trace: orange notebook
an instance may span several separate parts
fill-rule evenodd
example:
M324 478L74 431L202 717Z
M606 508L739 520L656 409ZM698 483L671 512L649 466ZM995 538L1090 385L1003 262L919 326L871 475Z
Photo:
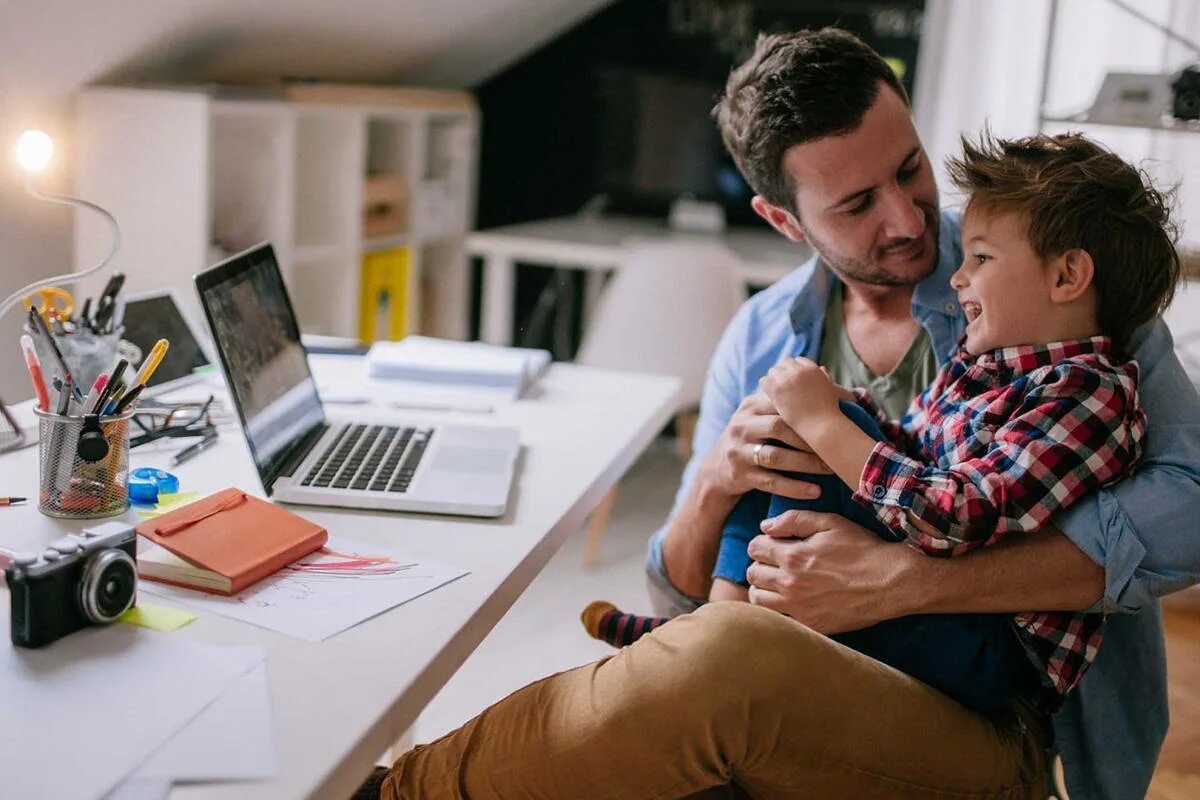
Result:
M327 541L327 530L287 510L233 488L229 488L145 522L135 528L140 535L161 547L139 548L138 573L144 578L225 595L234 594L300 558L322 547Z

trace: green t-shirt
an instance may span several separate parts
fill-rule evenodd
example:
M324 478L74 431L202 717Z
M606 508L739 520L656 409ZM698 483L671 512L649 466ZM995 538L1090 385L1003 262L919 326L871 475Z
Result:
M938 369L928 333L922 326L895 369L887 375L877 375L866 366L854 350L846 330L843 303L843 283L835 280L830 293L818 362L826 368L835 382L848 388L862 387L868 390L877 404L891 419L898 420L902 417L913 399L931 383Z

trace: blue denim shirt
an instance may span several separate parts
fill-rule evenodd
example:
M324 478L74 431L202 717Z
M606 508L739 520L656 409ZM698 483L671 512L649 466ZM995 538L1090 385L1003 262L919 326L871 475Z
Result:
M1159 320L1141 328L1131 342L1141 369L1139 392L1149 419L1146 452L1136 474L1116 486L1093 494L1054 521L1063 532L1105 570L1105 595L1091 610L1112 614L1097 661L1053 721L1057 749L1063 757L1067 791L1074 800L1144 798L1168 725L1164 639L1158 598L1200 581L1200 538L1193 534L1194 516L1200 505L1200 400L1178 361L1166 326ZM700 464L715 444L743 397L756 392L759 379L783 356L818 358L826 304L834 277L815 257L746 303L728 327L711 362L693 447L671 515L688 493ZM958 213L942 211L938 262L935 272L916 287L911 313L927 329L940 365L952 355L966 322L948 279L962 260ZM677 608L695 607L699 601L681 594L666 577L661 554L665 525L651 538L647 567L652 583Z

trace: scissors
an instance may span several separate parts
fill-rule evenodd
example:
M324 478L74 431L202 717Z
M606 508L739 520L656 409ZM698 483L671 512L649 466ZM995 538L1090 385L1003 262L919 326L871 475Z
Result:
M63 321L70 320L73 310L73 297L67 290L52 286L36 290L23 298L23 305L26 310L33 308L45 321L49 323L56 319Z

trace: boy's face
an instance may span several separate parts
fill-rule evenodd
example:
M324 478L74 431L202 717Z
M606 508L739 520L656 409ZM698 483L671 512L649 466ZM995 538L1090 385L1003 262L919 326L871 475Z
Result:
M892 88L881 86L874 104L868 109L859 128L844 135L827 137L793 146L785 153L781 163L796 190L794 203L799 216L767 203L763 197L755 198L754 209L783 234L794 240L808 240L829 266L845 278L868 284L891 286L913 285L933 272L936 264L938 240L938 195L931 167L913 125L910 110Z
M1056 318L1055 304L1050 300L1049 271L1045 263L1034 251L1026 236L1022 219L1014 213L979 210L968 206L961 225L964 261L950 280L967 317L965 348L974 355L1005 347L1047 343L1057 338L1050 331L1049 322Z

